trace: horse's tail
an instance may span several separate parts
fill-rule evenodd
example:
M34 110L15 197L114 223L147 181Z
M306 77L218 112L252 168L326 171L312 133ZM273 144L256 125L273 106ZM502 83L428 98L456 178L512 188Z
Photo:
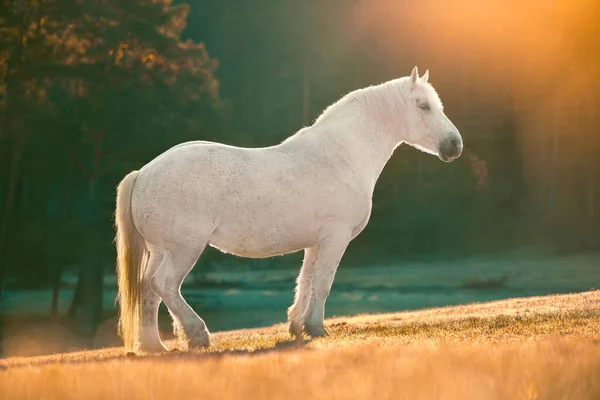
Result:
M139 171L133 171L124 177L117 188L115 220L116 230L117 264L118 288L117 300L120 305L118 330L128 352L135 351L134 347L138 336L140 320L141 283L142 263L147 255L147 251L144 240L134 225L131 210L131 195Z

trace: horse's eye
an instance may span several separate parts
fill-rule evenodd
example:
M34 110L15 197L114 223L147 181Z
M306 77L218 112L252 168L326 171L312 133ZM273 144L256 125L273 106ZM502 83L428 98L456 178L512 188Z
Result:
M430 108L429 104L425 103L421 103L419 106L421 109L426 110L430 110Z

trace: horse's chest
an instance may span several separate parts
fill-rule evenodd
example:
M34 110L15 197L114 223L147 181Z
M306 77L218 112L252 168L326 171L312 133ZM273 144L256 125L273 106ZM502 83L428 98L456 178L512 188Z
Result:
M371 208L369 207L365 212L362 217L362 218L359 222L358 219L356 224L353 228L352 234L352 238L356 237L357 236L362 232L367 225L370 218L371 212Z
M367 204L363 204L356 213L354 223L352 226L352 238L356 237L356 236L362 232L367 225L371 215L372 207L371 200Z
M321 204L317 206L315 219L320 228L330 225L335 225L351 230L354 237L360 233L368 223L371 213L371 199L368 194L360 195L353 191L339 191L336 196L332 192L330 200L324 200Z

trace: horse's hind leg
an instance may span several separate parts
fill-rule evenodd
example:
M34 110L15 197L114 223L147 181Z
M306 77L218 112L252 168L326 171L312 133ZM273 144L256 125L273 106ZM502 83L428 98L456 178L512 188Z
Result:
M185 300L181 294L180 290L182 282L193 267L198 259L204 247L203 245L202 249L181 248L175 249L166 253L161 264L156 273L152 278L152 286L164 301L169 310L174 321L175 332L184 346L195 347L208 347L210 344L210 336L205 323L194 311Z
M140 335L139 339L140 343L140 351L145 352L159 352L167 350L162 343L160 338L158 326L158 312L161 299L159 295L153 289L151 283L151 279L156 272L163 259L163 254L151 247L149 259L142 278L141 309L141 318Z

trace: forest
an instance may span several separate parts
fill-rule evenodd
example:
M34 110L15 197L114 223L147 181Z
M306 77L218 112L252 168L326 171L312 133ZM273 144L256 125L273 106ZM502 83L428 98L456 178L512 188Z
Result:
M103 276L114 274L113 213L116 186L122 177L177 143L189 140L210 140L241 146L264 146L278 143L316 118L323 109L351 90L409 74L413 66L430 70L430 79L444 101L446 112L464 136L465 154L450 166L405 145L399 148L376 185L372 218L366 230L351 245L343 262L356 265L412 259L458 259L483 253L492 254L523 247L559 253L600 249L600 169L599 152L600 69L598 3L593 1L557 2L544 8L532 0L522 2L534 12L521 17L500 0L491 1L486 9L461 0L451 7L471 7L472 15L448 16L450 6L431 8L429 2L364 1L296 2L190 0L186 3L157 0L0 0L0 289L57 288L65 271L77 271L78 282L68 314L77 321L80 333L92 335L102 317ZM209 248L198 263L226 268L255 263L264 268L281 268L299 264L298 256L261 260L238 259ZM428 12L428 22L416 23L409 17L418 12ZM485 23L488 14L494 13L493 23Z

